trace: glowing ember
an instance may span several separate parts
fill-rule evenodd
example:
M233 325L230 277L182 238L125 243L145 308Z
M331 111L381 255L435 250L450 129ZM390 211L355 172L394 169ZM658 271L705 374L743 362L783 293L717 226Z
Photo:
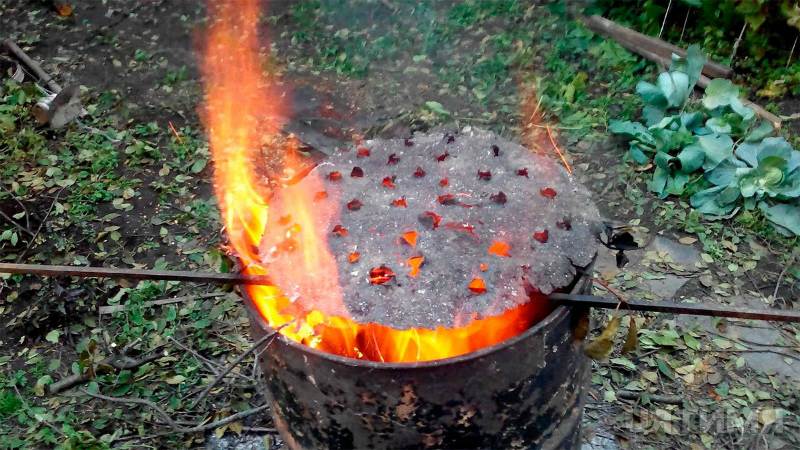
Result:
M444 153L436 158L438 162L442 162L446 160L450 155L449 153Z
M358 157L369 157L371 154L370 150L366 148L362 147L360 147L359 149L358 147L357 153Z
M449 180L446 178L442 178L439 183L440 185L440 186L444 187L448 185L449 184Z
M350 263L355 263L360 257L360 253L356 252L353 252L348 255L348 259Z
M483 262L480 266L480 270L482 271L486 271L488 269L488 265L484 263Z
M363 203L356 199L354 199L347 203L347 206L348 210L352 211L356 211L360 210L363 205Z
M379 268L375 268L370 270L369 274L370 280L369 278L370 283L375 284L384 284L392 280L395 276L393 271L386 267L381 267Z
M469 289L474 293L480 295L485 293L487 291L485 282L479 278L474 278L469 284Z
M421 178L425 176L426 174L426 173L419 165L413 175L416 178Z
M547 243L549 235L548 230L544 229L546 230L544 230L540 232L536 232L533 234L533 238L537 241L541 243Z
M337 171L334 171L329 173L328 178L331 180L337 180L341 179L341 173Z
M402 236L405 241L406 242L413 247L416 247L419 234L415 231L411 231L404 233Z
M555 198L557 194L555 190L551 188L547 187L549 188L542 189L540 192L541 195L545 197L550 199L554 199Z
M509 257L509 251L510 247L507 243L500 241L494 241L488 249L488 253L503 257Z
M351 172L351 177L356 178L360 178L364 176L363 169L362 169L359 167L353 167L352 171Z
M408 206L407 201L406 203L405 197L400 198L402 199L396 200L392 204L396 207L402 207L407 208Z
M419 274L421 266L424 260L424 257L413 257L408 260L408 264L411 266L411 270L409 273L409 277L415 277Z
M385 177L382 181L382 185L386 187L388 187L392 189L395 189L395 186L392 179L389 177Z
M387 165L392 165L396 164L400 161L399 157L395 154L394 153L390 155L389 154Z
M332 232L333 233L343 237L348 236L348 233L346 229L341 225L337 225L333 227Z
M483 180L487 180L487 181L491 179L491 172L487 170L488 171L479 171L478 174L478 179Z
M499 194L494 194L490 196L490 200L491 200L499 204L503 205L507 202L507 198L504 192L501 191L497 193Z

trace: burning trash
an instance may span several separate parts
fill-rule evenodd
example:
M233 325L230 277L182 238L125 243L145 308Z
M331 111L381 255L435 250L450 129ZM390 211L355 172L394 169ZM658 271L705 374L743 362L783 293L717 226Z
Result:
M250 287L250 296L265 316L287 320L308 316L299 341L314 348L347 357L387 362L412 362L448 358L487 347L525 331L552 311L545 295L569 285L576 277L575 266L585 266L592 261L598 213L583 190L559 165L485 131L468 128L457 135L441 133L419 134L408 140L369 140L335 154L297 183L277 189L270 201L270 212L259 245L259 261L283 295L283 299L263 298L261 287Z
M587 292L590 284L584 274L593 263L599 216L586 191L558 164L489 132L467 127L458 134L433 132L396 140L366 140L331 155L326 161L310 166L293 146L275 144L288 106L281 103L286 89L263 73L257 27L260 5L255 1L209 3L210 26L205 47L206 106L204 114L215 164L215 188L224 217L229 244L247 275L268 275L275 285L248 285L243 292L255 338L265 346L259 354L275 424L290 448L537 446L564 448L577 445L589 365L571 330L583 313L576 308L555 307L546 299L549 292ZM281 171L265 165L264 160L281 161Z

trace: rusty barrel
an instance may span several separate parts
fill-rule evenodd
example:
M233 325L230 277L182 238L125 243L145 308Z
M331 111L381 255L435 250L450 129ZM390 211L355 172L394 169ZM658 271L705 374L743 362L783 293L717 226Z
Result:
M529 448L566 449L579 447L582 414L591 365L583 352L582 345L573 338L573 330L584 310L559 306L543 320L522 334L490 347L460 356L441 360L415 363L384 363L351 359L319 351L280 336L258 354L275 425L290 448L393 448ZM248 295L243 292L255 340L273 331L260 316ZM579 277L567 291L587 293L591 286L589 278Z

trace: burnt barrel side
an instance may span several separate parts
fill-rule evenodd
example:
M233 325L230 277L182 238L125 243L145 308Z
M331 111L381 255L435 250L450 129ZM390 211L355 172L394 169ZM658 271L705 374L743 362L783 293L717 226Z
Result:
M580 445L580 428L586 389L590 374L590 363L573 337L574 326L583 311L574 308L558 307L542 321L524 333L494 346L458 357L424 363L385 363L356 360L321 352L282 337L276 339L259 355L275 425L291 448L576 448ZM270 331L245 292L245 299L255 340ZM590 288L585 281L572 291L584 292Z

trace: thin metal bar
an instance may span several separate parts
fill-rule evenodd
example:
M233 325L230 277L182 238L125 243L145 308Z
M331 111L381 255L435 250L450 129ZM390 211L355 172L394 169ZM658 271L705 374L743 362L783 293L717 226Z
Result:
M260 285L272 285L270 278L265 275L247 275L231 273L219 273L184 271L110 268L46 265L0 263L0 273L23 274L46 276L70 276L92 278L105 278L135 280L161 280L219 284ZM800 322L800 311L788 310L773 310L732 307L702 303L685 303L657 302L638 300L628 300L618 308L625 310L721 317L787 322ZM562 305L613 309L617 309L619 300L600 296L555 293L550 295L550 299Z
M658 302L638 300L629 300L622 304L616 299L599 296L554 293L549 296L550 299L562 305L592 307L596 308L615 309L619 306L619 310L643 311L718 317L724 317L785 322L800 322L800 311L792 310L777 310L742 308L704 303L686 303Z
M272 285L270 278L265 275L247 275L232 273L220 273L185 271L112 268L46 265L0 263L0 273L21 274L28 274L44 276L70 276L92 278L105 278L135 280L161 280L219 284L264 285Z

